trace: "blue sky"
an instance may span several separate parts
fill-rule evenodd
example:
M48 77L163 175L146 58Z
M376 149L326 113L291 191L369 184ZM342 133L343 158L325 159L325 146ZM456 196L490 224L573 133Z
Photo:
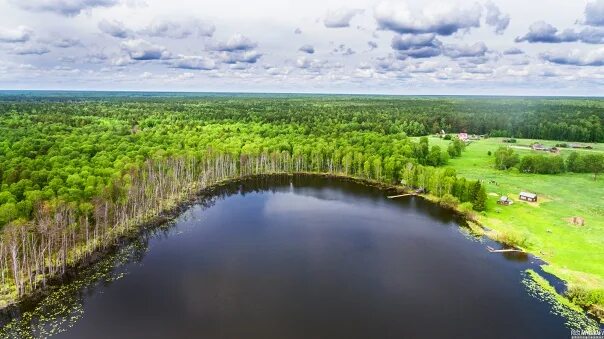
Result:
M296 1L259 0L252 1L136 0L0 0L0 89L145 90L182 91L293 92L416 94L586 95L602 95L604 91L604 0L576 1L563 0L419 1L316 0Z

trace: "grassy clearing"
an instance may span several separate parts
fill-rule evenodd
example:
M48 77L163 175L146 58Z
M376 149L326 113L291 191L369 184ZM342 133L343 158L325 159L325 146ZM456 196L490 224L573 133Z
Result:
M580 174L568 173L555 175L525 174L513 169L509 171L500 171L493 168L494 156L488 156L504 144L501 138L492 138L473 142L469 145L461 158L451 159L449 166L455 168L458 174L469 179L482 179L489 193L488 198L488 211L478 216L480 223L493 230L490 236L496 239L508 240L549 262L544 270L557 276L566 281L570 288L579 287L586 291L604 289L604 177L594 181L592 174ZM518 139L515 150L521 155L536 152L522 147L537 141L549 146L556 145L556 141ZM519 191L527 191L539 194L539 203L526 203L518 200ZM499 195L507 195L516 202L510 206L501 206L496 204ZM579 216L585 219L585 226L575 226L568 222L568 217ZM591 144L594 149L579 152L604 152L604 144ZM431 138L430 143L445 147L450 142L437 138ZM567 156L572 150L562 149L562 155Z

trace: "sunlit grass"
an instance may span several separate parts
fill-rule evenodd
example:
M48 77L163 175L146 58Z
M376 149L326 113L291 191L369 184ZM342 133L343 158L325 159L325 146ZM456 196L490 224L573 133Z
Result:
M567 282L570 287L579 286L584 289L593 290L604 288L604 177L594 181L591 174L566 173L555 175L525 174L516 170L502 171L493 168L494 155L489 156L488 152L494 153L497 148L504 145L501 138L491 138L470 143L462 157L450 160L449 166L455 168L458 174L470 179L482 179L489 193L488 212L478 216L481 223L494 231L494 238L512 238L523 243L516 244L548 262L544 270L557 276ZM519 191L533 192L539 194L539 202L534 204L517 201ZM516 202L510 206L500 206L495 203L500 195L507 195ZM585 219L585 226L574 226L567 219L577 215ZM604 152L604 144L590 144L595 148L591 152ZM445 145L449 142L438 138L430 138L431 143ZM518 139L517 145L529 145L534 140ZM527 154L534 151L526 149L517 149L518 153ZM555 145L555 141L539 141L547 145ZM562 150L562 156L568 155L569 150Z

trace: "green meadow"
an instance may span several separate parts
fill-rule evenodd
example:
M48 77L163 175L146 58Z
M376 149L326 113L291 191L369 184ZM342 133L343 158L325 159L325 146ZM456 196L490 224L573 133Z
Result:
M604 289L604 176L599 177L595 182L592 174L582 174L568 173L553 175L531 174L520 173L517 169L502 171L494 168L494 152L501 146L512 146L520 156L536 152L527 147L535 141L552 147L559 142L553 141L518 139L516 144L504 144L501 138L490 138L471 142L467 147L462 157L451 159L448 165L456 169L457 173L470 179L481 179L486 186L489 197L487 211L478 216L480 223L490 231L493 238L512 238L525 249L546 261L545 270L566 281L570 289L579 288L590 291ZM518 197L521 190L538 194L538 203L521 202ZM509 206L501 206L496 203L501 195L506 195L515 202ZM604 144L591 144L593 150L577 150L581 152L604 152ZM584 226L577 226L570 222L571 217L582 217L585 221ZM446 147L449 141L431 137L429 142ZM563 148L560 155L567 156L572 150Z

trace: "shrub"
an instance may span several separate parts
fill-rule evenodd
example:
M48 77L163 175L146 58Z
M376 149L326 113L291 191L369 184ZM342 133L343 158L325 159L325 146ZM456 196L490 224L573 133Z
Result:
M458 205L459 203L459 199L458 199L452 195L447 193L448 194L446 194L440 198L439 202L440 204L441 205L445 207L452 208Z
M578 287L572 287L567 291L567 295L571 301L581 306L585 306L586 307L591 305L596 304L604 305L604 289L588 290Z
M574 303L580 306L587 308L592 313L601 319L604 319L604 289L586 290L582 288L578 287L571 287L566 293L567 297Z
M461 204L460 204L458 208L467 218L471 220L475 220L476 218L476 213L471 202L465 202Z
M495 238L498 241L507 245L519 248L527 248L531 245L527 235L518 233L513 231L508 231L506 232L498 232Z

